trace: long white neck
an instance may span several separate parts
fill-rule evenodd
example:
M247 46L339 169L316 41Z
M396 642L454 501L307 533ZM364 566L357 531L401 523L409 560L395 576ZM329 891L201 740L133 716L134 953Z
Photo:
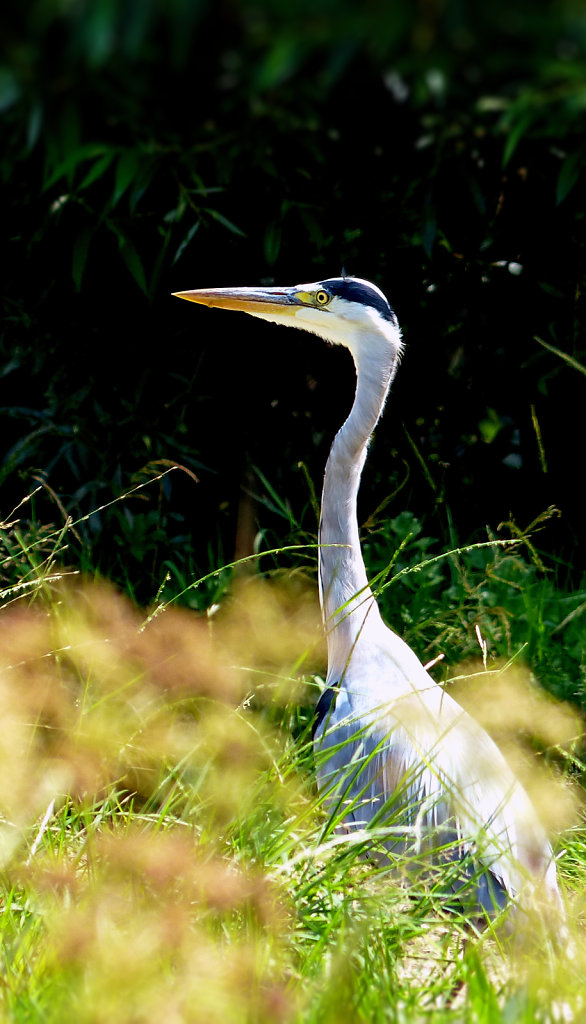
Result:
M399 337L398 330L392 344L390 338L377 332L360 339L360 345L351 348L356 367L357 381L355 399L349 416L335 437L326 466L322 498L319 559L320 597L328 647L328 679L330 683L339 681L355 645L380 619L380 614L368 582L360 545L357 518L357 497L369 439L380 416L396 369Z

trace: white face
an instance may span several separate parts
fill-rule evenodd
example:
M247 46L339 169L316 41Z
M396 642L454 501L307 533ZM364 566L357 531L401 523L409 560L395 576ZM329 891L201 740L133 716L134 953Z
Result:
M341 344L352 349L352 340L358 335L368 332L384 330L387 325L377 310L369 305L334 294L330 295L318 282L300 286L296 291L311 300L293 309L294 326L310 331L334 344ZM291 324L291 318L286 316L276 322ZM319 301L322 295L328 295L327 301ZM386 302L381 292L381 300Z

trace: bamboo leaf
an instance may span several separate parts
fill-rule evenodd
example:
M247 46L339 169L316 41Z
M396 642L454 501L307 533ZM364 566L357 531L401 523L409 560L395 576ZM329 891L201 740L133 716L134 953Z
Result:
M281 241L281 226L272 221L267 227L264 238L264 246L265 258L269 264L273 264L276 260L280 251Z
M173 258L172 265L174 265L181 257L183 253L192 240L200 226L200 222L196 221L189 230L178 247Z
M533 119L533 113L528 111L519 116L519 117L510 130L505 145L503 155L503 166L507 165L514 153L519 143L525 134Z
M144 293L148 293L146 278L142 262L138 253L132 242L128 238L124 237L121 244L120 249L121 256L133 278Z
M72 274L75 287L78 292L80 292L83 275L87 261L90 245L94 232L93 228L87 226L82 229L78 235L74 245L72 259Z
M79 164L86 160L102 156L107 153L109 148L102 144L91 143L81 146L69 153L66 159L60 162L44 184L44 190L46 190L63 178L73 174Z
M80 191L84 190L97 180L102 177L109 167L114 157L114 152L107 152L102 157L95 161L93 165L82 181L79 187Z
M231 232L241 237L246 237L246 234L225 216L216 210L207 208L204 212L208 213L213 218L225 227Z
M112 207L117 204L132 182L138 169L140 160L139 153L133 149L126 149L121 154L117 162L115 176L115 184L112 199Z
M563 201L572 189L578 180L584 163L584 153L583 149L579 149L578 151L570 155L563 161L558 178L556 190L556 203L559 204Z

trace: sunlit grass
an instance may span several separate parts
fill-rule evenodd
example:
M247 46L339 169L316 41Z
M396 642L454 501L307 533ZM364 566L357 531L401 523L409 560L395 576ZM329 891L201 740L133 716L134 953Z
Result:
M325 657L315 596L295 577L287 583L246 576L208 617L170 606L141 610L105 583L60 581L52 561L50 573L39 571L35 602L9 595L0 616L0 808L2 1008L4 1019L19 1021L257 1022L388 1021L550 1021L582 1019L586 950L582 930L586 876L586 840L575 804L581 770L580 717L542 694L523 667L486 657L450 670L460 697L498 738L533 785L534 801L552 828L565 828L555 849L569 913L570 953L546 934L528 951L517 947L497 925L479 928L446 890L446 865L416 873L408 863L374 865L364 855L381 836L336 834L316 795L309 731ZM507 735L495 707L507 705Z

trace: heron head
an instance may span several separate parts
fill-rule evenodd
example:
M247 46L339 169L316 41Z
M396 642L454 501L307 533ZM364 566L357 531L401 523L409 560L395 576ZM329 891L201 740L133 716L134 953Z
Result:
M361 340L376 335L387 342L398 357L401 349L400 333L396 317L384 294L372 283L353 277L340 277L312 283L282 288L233 288L203 289L174 293L177 297L214 307L240 310L263 319L309 331L334 344L343 344L358 358Z

